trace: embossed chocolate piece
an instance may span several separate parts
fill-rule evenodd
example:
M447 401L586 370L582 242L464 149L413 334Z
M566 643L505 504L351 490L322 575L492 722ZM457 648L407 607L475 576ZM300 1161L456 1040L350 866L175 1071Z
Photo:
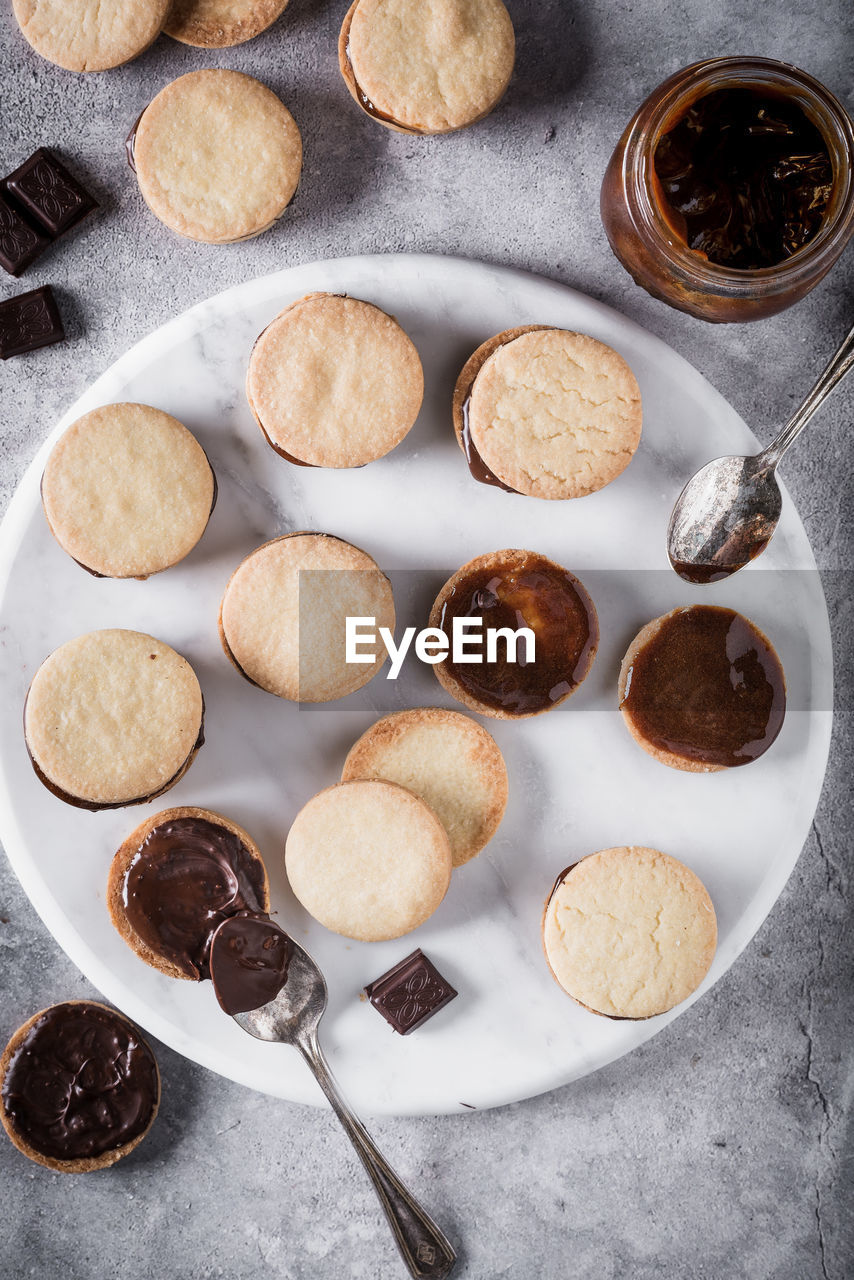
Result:
M442 976L421 950L417 949L375 981L366 985L365 992L371 1003L392 1027L400 1035L407 1035L419 1027L457 996L457 992Z
M62 163L46 149L40 148L2 181L2 189L54 239L64 234L98 206L97 201L82 187Z
M16 296L0 302L0 359L5 359L61 341L66 337L63 325L51 286L46 285L39 288Z
M40 234L27 223L12 203L0 195L0 264L6 272L14 276L19 276L49 245L48 239Z

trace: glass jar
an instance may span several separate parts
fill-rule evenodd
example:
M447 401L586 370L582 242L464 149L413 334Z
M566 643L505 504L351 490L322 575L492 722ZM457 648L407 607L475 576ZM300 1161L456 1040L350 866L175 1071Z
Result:
M637 282L652 295L681 310L708 321L725 322L756 320L775 314L803 298L834 265L854 231L854 125L837 99L811 76L787 64L764 58L726 57L693 64L670 77L647 98L630 121L608 165L601 190L601 216L612 250ZM800 250L776 265L744 271L710 262L680 239L667 219L655 190L654 157L658 142L699 98L721 89L752 89L796 103L822 135L830 157L833 175L830 198L819 230Z

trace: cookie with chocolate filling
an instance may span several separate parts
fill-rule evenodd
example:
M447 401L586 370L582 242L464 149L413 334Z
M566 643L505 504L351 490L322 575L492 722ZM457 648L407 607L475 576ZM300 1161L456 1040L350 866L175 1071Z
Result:
M94 810L144 803L171 788L189 767L203 739L203 700L199 683L189 663L166 644L143 633L116 629L92 632L66 642L43 662L31 682L24 709L25 741L37 776L55 796L74 806Z
M146 405L121 403L91 410L68 428L51 451L41 483L42 502L49 527L57 541L76 562L98 577L144 578L179 562L196 545L207 525L216 497L216 480L204 451L187 428L168 414Z
M212 935L224 921L245 913L265 917L270 905L267 873L260 851L247 832L227 818L206 809L181 806L154 814L133 830L114 855L109 872L106 900L112 922L122 937L143 961L170 977L197 981L210 977L209 956Z
M155 1057L133 1023L106 1005L89 1001L72 1001L51 1006L37 1013L15 1032L0 1058L0 1120L15 1147L34 1162L61 1173L83 1173L110 1167L137 1147L148 1132L156 1116L160 1099L160 1077Z
M129 151L143 198L156 216L176 233L197 241L218 244L250 239L268 229L279 219L296 191L302 164L302 145L299 129L287 108L269 88L250 76L235 71L210 69L187 73L165 87L143 112L129 138Z
M161 32L170 9L170 0L136 0L130 4L125 0L13 0L13 11L24 36L33 49L45 59L63 68L77 72L101 71L120 66L134 59L148 48Z
M717 929L714 907L704 885L688 867L664 853L645 847L615 847L592 854L561 873L546 903L543 919L543 943L547 962L556 981L575 1001L592 1012L619 1019L645 1019L669 1010L692 994L708 973L716 949Z
M342 780L380 778L403 785L427 802L442 822L450 840L454 867L461 866L479 853L497 831L507 803L508 781L504 759L493 737L473 719L461 713L434 707L424 707L389 714L366 731L352 747L343 766Z
M342 698L365 685L377 672L387 656L379 645L373 659L361 664L346 662L346 620L348 616L374 618L377 628L384 626L393 632L396 619L391 584L368 553L328 534L294 533L272 540L251 553L237 568L226 587L219 612L220 637L225 653L240 673L250 682L282 698L303 702L323 702Z
M342 295L313 293L289 305L268 325L256 342L250 359L246 388L250 407L269 445L287 460L305 465L336 468L359 467L384 456L401 442L416 420L423 397L423 371L416 348L395 319L370 303Z
M285 10L289 0L172 0L172 6L164 29L166 34L179 42L196 47L213 48L231 47L249 41L270 27Z
M451 407L455 431L474 478L511 492L547 499L566 499L584 496L609 484L627 467L640 442L642 421L641 399L637 381L627 363L611 348L586 335L535 324L507 330L483 343L466 362L456 384Z
M785 673L773 645L751 621L735 611L723 607L694 605L675 609L645 625L632 642L623 660L619 680L620 711L632 737L653 758L675 769L692 772L714 772L751 763L770 749L782 727L786 705Z
M563 567L536 552L512 549L482 555L462 566L443 587L430 610L429 626L446 634L449 654L432 668L443 688L469 709L499 719L519 719L547 712L571 696L588 674L598 647L599 631L595 605L580 580ZM461 649L459 662L454 657L455 636Z
M447 892L453 867L449 839L438 817L425 801L398 784L382 780L355 780L331 786L311 799L296 817L287 838L285 861L290 887L307 912L332 932L365 942L393 939L414 930L433 914Z
M352 96L365 113L392 130L413 134L443 134L471 125L490 113L502 97L510 81L515 59L515 36L510 16L502 0L354 0L344 19L339 39L339 68Z

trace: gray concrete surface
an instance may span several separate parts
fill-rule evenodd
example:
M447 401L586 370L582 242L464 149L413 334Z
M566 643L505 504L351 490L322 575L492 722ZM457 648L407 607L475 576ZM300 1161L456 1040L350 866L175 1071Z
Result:
M518 69L505 102L477 128L445 139L415 140L386 132L355 111L336 70L335 39L345 1L295 0L276 29L242 49L207 55L162 40L133 65L106 75L76 78L37 59L19 36L6 3L0 16L0 171L7 171L40 143L67 155L103 201L103 213L26 275L27 288L51 280L71 324L68 343L0 367L0 450L3 504L53 421L117 355L176 312L231 283L297 262L354 252L417 250L467 255L539 270L603 299L645 324L697 365L763 435L779 422L854 316L852 251L806 302L758 326L712 328L668 310L637 289L609 253L598 219L598 186L609 152L633 106L668 73L705 55L757 52L791 61L814 73L854 109L854 13L849 0L632 0L509 0L519 39ZM850 386L824 412L784 472L825 573L837 649L838 706L831 766L810 840L783 896L748 950L714 991L647 1046L592 1078L533 1101L463 1118L376 1121L376 1138L461 1245L459 1275L474 1278L630 1280L843 1280L854 1273L851 1128L854 936L850 919L852 553L854 474L849 464L854 397ZM402 1274L367 1184L329 1116L251 1094L157 1047L165 1085L162 1116L140 1152L108 1174L69 1179L38 1169L0 1141L0 1275L44 1280L279 1278L290 1280L373 1280ZM177 240L146 213L123 159L123 135L156 90L179 73L207 65L243 68L278 89L302 126L306 147L305 178L292 208L275 232L248 244L215 249ZM50 938L4 863L0 865L0 1039L42 1004L92 992ZM0 280L0 297L17 286Z

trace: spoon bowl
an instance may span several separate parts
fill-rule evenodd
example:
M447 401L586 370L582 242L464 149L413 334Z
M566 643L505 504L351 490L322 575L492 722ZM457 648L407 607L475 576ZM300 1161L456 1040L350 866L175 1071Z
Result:
M775 470L786 450L794 443L825 398L854 366L854 331L852 327L803 401L774 441L757 456L724 456L706 464L687 482L673 509L668 527L667 548L672 567L686 582L709 583L731 576L762 553L772 537L780 517L782 501Z
M773 466L760 456L725 456L707 463L688 481L673 509L667 535L668 554L674 570L686 581L708 583L722 579L741 569L764 550L774 533L781 513L782 497Z

